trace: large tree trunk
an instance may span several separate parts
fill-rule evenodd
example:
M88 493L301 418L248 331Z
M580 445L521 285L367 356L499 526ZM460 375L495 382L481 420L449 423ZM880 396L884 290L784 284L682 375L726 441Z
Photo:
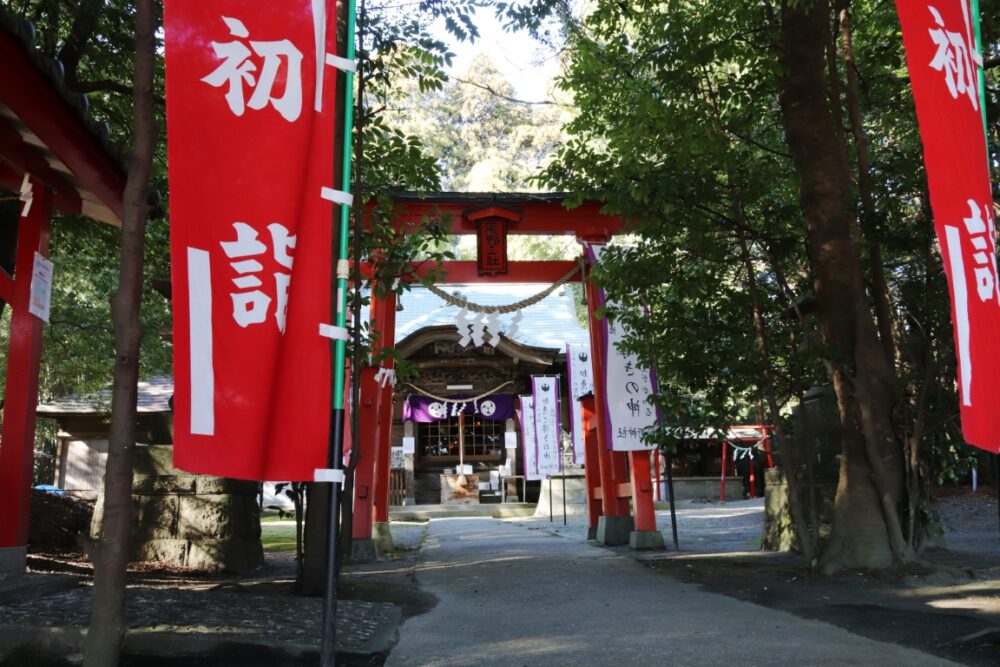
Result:
M895 346L892 335L892 322L891 307L885 270L882 258L878 216L876 211L869 153L861 115L859 85L856 62L854 58L852 21L849 9L850 0L839 0L837 9L842 37L847 83L846 98L856 154L858 191L861 201L861 217L868 253L869 270L879 335L889 365L894 367L896 360Z
M854 223L850 173L845 145L837 130L831 113L824 74L824 48L829 42L830 12L827 0L808 2L784 2L778 48L782 69L779 95L786 137L797 173L822 333L844 429L840 477L836 498L833 533L820 562L825 572L847 567L885 568L913 557L901 530L898 508L904 492L902 448L892 421L894 377L876 333L864 287L857 227Z
M142 289L144 234L148 208L148 184L157 131L154 110L153 86L155 13L152 0L137 0L134 99L134 146L130 161L124 197L119 286L112 299L115 346L115 360L109 445L104 485L104 512L95 565L92 613L84 650L86 667L109 667L117 664L126 626L124 617L126 570L132 514L132 464L135 436L139 351L142 334L139 318Z

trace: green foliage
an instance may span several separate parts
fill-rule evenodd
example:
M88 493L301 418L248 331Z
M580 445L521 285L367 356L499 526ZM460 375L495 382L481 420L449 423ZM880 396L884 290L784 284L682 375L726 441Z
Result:
M775 50L779 16L765 3L636 0L628 3L600 0L585 4L582 15L570 16L565 2L500 3L510 22L537 30L547 20L559 16L567 42L562 88L572 95L579 112L566 128L569 137L541 178L546 187L606 201L609 209L634 221L635 245L611 249L596 278L618 302L608 313L630 325L626 346L657 367L663 391L662 406L671 424L702 428L752 419L765 388L749 299L743 242L759 288L778 400L787 410L810 384L828 382L823 363L844 361L841 351L824 348L817 331L797 179L785 143L778 103L779 66ZM846 65L839 33L830 87L832 104L853 161L856 157L845 93L848 65L858 73L862 127L870 152L873 211L856 210L866 249L876 245L881 251L892 309L898 383L898 421L902 435L922 424L923 442L933 448L933 476L943 479L966 473L973 451L961 444L953 377L955 372L947 291L933 236L920 145L893 3L853 2L855 64ZM1000 12L991 6L983 17L987 58L1000 52L995 36ZM991 87L988 97L991 134L1000 136L994 112L997 92Z

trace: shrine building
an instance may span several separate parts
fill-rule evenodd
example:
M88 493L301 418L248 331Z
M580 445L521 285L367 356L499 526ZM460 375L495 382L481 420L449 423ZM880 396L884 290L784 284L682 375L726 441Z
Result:
M517 314L501 315L496 346L485 338L478 347L473 340L463 346L456 322L461 320L460 309L423 287L416 287L399 298L401 308L396 315L396 349L401 357L414 365L419 374L412 381L400 380L395 391L391 445L413 451L397 452L397 456L411 457L413 474L404 484L405 504L437 504L450 501L446 494L442 496L441 479L463 464L471 465L481 488L480 499L485 502L500 500L499 480L524 475L523 441L517 411L519 395L531 394L531 376L558 376L562 429L569 431L568 390L566 379L566 345L589 345L589 335L578 317L580 291L564 284ZM544 284L448 285L445 291L470 302L499 307L536 296L552 286ZM527 482L527 498L523 497L524 482L515 485L518 500L536 501L540 482ZM465 405L440 401L466 399Z

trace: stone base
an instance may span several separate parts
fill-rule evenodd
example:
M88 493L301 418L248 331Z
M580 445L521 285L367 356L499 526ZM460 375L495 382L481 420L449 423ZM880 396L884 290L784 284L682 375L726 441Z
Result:
M259 485L255 482L189 474L172 467L173 447L169 445L138 445L133 452L134 470L132 496L135 517L131 536L130 559L151 561L209 572L227 571L239 574L246 574L263 565L264 559L260 536L260 512L256 497ZM103 518L103 488L99 495L91 525L91 536L97 538Z
M552 505L551 512L554 518L563 516L564 506L567 515L574 515L585 514L587 510L587 495L585 479L582 475L575 475L567 474L565 478L558 476L541 480L541 485L535 516L547 518L550 516L549 497L551 484ZM565 486L566 504L563 503L563 497L564 481Z
M373 539L352 539L352 548L351 559L353 562L364 563L374 562L377 558L376 546Z
M632 516L600 516L598 524L596 538L599 543L609 546L615 546L628 544L630 539L630 534L634 528L634 521Z
M587 540L597 540L597 527L589 527L588 525Z
M661 531L631 531L629 538L629 545L632 550L665 550L665 542Z
M376 553L380 557L395 550L389 522L374 522L372 528L372 539Z
M0 548L0 575L5 574L24 574L26 567L26 547L7 547L5 548Z

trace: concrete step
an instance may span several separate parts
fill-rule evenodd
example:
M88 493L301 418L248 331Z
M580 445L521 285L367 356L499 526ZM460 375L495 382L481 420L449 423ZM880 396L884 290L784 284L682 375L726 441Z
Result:
M418 505L390 508L390 521L423 521L435 518L478 517L507 518L533 516L536 507L536 503L507 503L501 504L488 503L484 504L452 505Z

